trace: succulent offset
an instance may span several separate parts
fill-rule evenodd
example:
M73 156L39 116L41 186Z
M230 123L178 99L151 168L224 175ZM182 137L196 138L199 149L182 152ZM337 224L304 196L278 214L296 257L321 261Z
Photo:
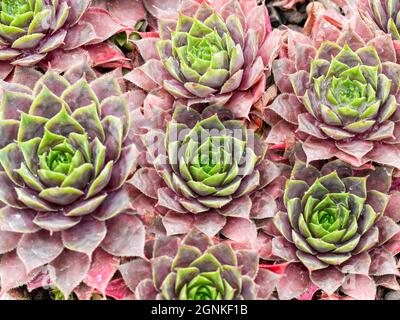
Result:
M399 79L398 75L400 71L392 41L389 37L371 30L368 34L360 33L369 27L356 15L347 26L343 26L343 32L333 27L333 31L327 27L317 29L313 39L307 37L296 32L288 31L288 51L291 55L275 61L273 69L276 82L281 92L269 108L284 120L275 123L267 140L271 143L280 143L291 136L304 142L304 149L308 161L337 157L358 167L371 160L383 164L400 168L397 132L399 125L398 119ZM322 39L332 37L334 42ZM386 54L377 54L384 49ZM313 42L318 44L314 47Z
M387 193L391 185L392 168L378 167L373 170L366 170L357 176L351 166L339 160L335 160L326 164L319 170L315 167L299 161L294 165L293 170L285 188L284 201L287 212L280 212L273 219L275 226L288 243L285 248L292 248L294 262L304 265L310 273L310 282L331 295L339 289L351 296L360 297L365 289L366 298L374 298L376 288L372 276L396 276L398 272L394 255L390 250L390 243L400 232L396 218L392 219L392 212L385 211L390 198ZM281 251L277 248L276 255L281 256ZM362 272L359 268L358 264L363 264ZM360 275L361 281L354 275Z
M159 38L145 38L135 42L146 63L125 77L143 89L148 91L155 87L162 87L177 99L184 101L189 105L204 103L212 105L228 105L239 117L247 117L253 103L259 99L264 91L266 75L264 70L269 68L270 52L277 49L269 46L275 36L268 36L272 30L266 7L257 5L256 1L249 1L245 3L237 0L228 2L216 1L209 4L204 0L199 4L184 0L179 7L179 12L168 11L159 20Z
M177 215L175 225L169 222L168 214L163 218L164 224L172 232L176 232L179 215L185 214L187 219L193 219L192 215L203 224L209 219L215 221L215 226L206 228L212 237L224 227L226 218L237 223L245 224L241 237L248 242L247 232L255 235L255 225L251 226L249 218L261 219L266 215L273 215L276 205L271 203L270 210L262 210L263 206L275 200L264 192L256 196L257 190L261 190L279 176L280 169L269 160L265 159L266 146L263 140L253 130L247 129L245 124L239 120L234 120L232 113L224 107L207 107L201 114L193 109L177 105L171 119L166 126L165 133L156 127L150 130L142 123L143 129L138 128L138 133L144 146L138 145L140 151L143 146L148 164L138 170L128 182L149 197L157 200L157 208L168 210ZM225 227L226 237L230 232ZM235 208L241 206L240 212ZM253 201L256 208L252 209Z
M71 262L81 263L82 280L85 275L93 251L100 247L113 256L128 255L133 251L117 242L127 240L115 238L115 232L122 232L121 225L135 229L139 239L144 235L139 218L123 214L129 209L130 195L123 182L136 170L137 151L135 146L128 143L126 138L130 125L128 106L116 78L106 75L99 78L86 64L72 67L62 76L50 70L44 75L34 71L33 75L37 77L32 88L17 82L11 83L1 82L2 102L0 126L1 133L0 160L2 170L0 174L0 201L6 205L0 210L1 251L8 256L1 261L6 264L7 258L24 265L28 273L48 264L58 269L57 261L69 258ZM61 284L61 288L67 296L74 288L72 279L66 284ZM3 291L9 289L7 280L1 277ZM57 283L57 272L51 279ZM16 272L15 278L22 276Z
M246 300L265 299L269 297L278 278L270 271L259 269L258 254L256 250L235 250L228 244L223 242L219 243L213 241L203 233L193 229L183 239L173 236L161 236L155 239L151 246L152 250L149 257L135 259L120 266L119 270L126 284L138 300ZM264 290L258 289L261 284Z

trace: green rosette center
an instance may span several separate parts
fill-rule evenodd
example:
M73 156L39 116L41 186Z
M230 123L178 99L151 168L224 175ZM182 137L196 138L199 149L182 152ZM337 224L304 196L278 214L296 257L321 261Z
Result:
M33 5L35 1L19 0L5 0L1 1L1 9L2 13L6 14L13 17L32 11L31 9L31 5Z

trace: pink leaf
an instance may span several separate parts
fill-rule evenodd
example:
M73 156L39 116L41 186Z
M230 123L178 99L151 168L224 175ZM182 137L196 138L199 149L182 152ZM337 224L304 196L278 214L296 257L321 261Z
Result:
M122 257L143 256L144 254L145 230L143 225L139 218L125 214L121 214L116 217L107 221L107 226L108 232L104 240L101 245L104 250L113 255Z
M51 262L60 255L64 248L61 239L59 232L52 235L47 231L43 230L33 234L24 234L19 244L17 249L17 253L19 257L26 267L28 272L38 267Z
M0 277L1 293L7 292L9 290L20 286L28 282L30 278L22 261L20 260L15 252L5 253L7 254L2 255L0 262Z
M374 300L376 296L376 286L374 282L370 277L363 275L358 274L352 275L354 274L350 274L345 277L345 280L342 286L342 291L349 296L358 300Z
M227 222L225 226L221 232L228 238L234 241L241 243L249 244L250 246L254 246L256 242L257 234L257 230L255 225L253 221L244 218L228 217Z
M131 291L129 289L125 284L124 280L121 278L113 280L109 283L105 291L106 296L113 298L117 300L123 300L133 295Z
M64 295L64 297L68 297L73 290L80 284L89 270L90 265L90 261L89 257L85 254L72 251L68 250L64 250L62 254L58 258L52 262L48 266L50 277L55 286L59 288Z
M284 300L289 300L297 297L305 293L310 284L310 281L307 269L299 263L290 263L287 267L283 276L279 282L277 288L279 299Z
M87 285L96 289L104 295L107 287L110 281L114 275L117 270L119 263L119 259L107 253L103 249L98 249L93 253L91 266L89 271L85 277L84 281Z

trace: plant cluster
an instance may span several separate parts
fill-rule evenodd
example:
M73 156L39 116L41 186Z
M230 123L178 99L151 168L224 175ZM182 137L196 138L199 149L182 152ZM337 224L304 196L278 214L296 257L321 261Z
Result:
M118 0L0 0L0 237L0 299L30 298L43 291L51 299L123 299L152 300L383 299L399 293L400 218L400 3L390 0L259 1L253 0ZM295 8L302 8L297 18Z

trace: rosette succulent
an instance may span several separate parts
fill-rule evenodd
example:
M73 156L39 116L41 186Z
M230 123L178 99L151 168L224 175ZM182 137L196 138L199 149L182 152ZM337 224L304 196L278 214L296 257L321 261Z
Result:
M253 103L259 99L264 91L266 78L265 69L269 68L270 61L279 49L272 44L277 41L279 32L271 34L271 27L266 7L257 5L257 1L214 1L209 4L205 1L200 1L200 4L186 0L181 3L179 11L164 13L165 18L161 16L159 22L159 38L145 38L135 42L146 63L125 77L141 88L147 91L157 87L162 87L176 98L181 100L189 105L205 103L212 105L227 105L240 117L247 117Z
M356 166L360 166L371 160L383 164L400 168L400 157L397 134L399 124L398 119L399 79L400 66L397 61L393 43L389 37L379 33L373 33L359 16L354 16L342 32L335 27L330 28L321 23L312 39L293 31L288 31L288 56L274 62L273 71L276 82L281 93L269 108L280 117L280 121L275 121L267 141L271 143L281 143L288 139L295 137L303 142L308 162L315 160L329 159L335 156ZM317 44L315 48L313 42Z
M53 67L67 66L79 59L88 59L86 51L81 48L83 46L102 42L114 34L127 28L113 20L107 11L96 8L89 8L91 0L61 0L57 1L43 0L3 0L0 4L1 8L0 17L0 60L2 67L2 78L4 78L11 72L13 65L22 66L32 66L41 62L44 67L49 61ZM102 26L95 20L95 16L103 16Z
M43 267L48 267L51 280L67 296L83 279L89 270L92 254L96 250L104 250L103 256L131 256L140 255L144 241L144 229L139 219L132 215L126 215L131 199L130 189L123 185L137 167L137 149L127 139L130 122L128 106L116 78L107 74L98 79L93 70L85 64L72 67L63 76L51 70L44 75L33 70L21 74L21 79L17 74L13 83L1 82L2 94L0 129L0 165L0 200L4 205L0 211L0 253L4 254L0 263L1 290L5 291L25 283ZM32 82L32 88L25 85L28 74ZM12 265L16 271L11 274L5 274Z
M245 242L255 238L255 227L249 218L259 219L273 214L276 207L273 196L258 192L278 177L280 172L277 166L265 158L266 146L263 140L251 130L246 128L244 122L234 119L232 113L223 107L207 107L201 114L193 109L180 106L176 106L172 119L167 123L165 132L156 129L148 130L141 129L138 134L144 146L137 147L146 154L148 163L138 170L129 182L147 196L157 200L157 209L171 211L162 218L168 233L176 234L187 231L187 227L194 223L202 230L213 236L224 227L224 235ZM237 231L240 225L242 229L241 235Z
M373 20L379 28L385 32L390 34L394 40L400 41L400 17L399 13L400 7L400 2L393 0L380 0L376 1L370 0L359 0L359 7L365 11Z
M320 170L313 166L297 161L285 188L284 201L286 212L279 212L272 220L282 236L283 245L273 247L273 255L293 261L291 266L287 268L287 282L291 279L296 282L292 290L285 291L285 285L277 286L281 298L291 298L304 293L309 286L313 285L329 294L333 294L338 290L352 297L374 299L376 294L376 287L384 277L395 281L398 274L396 256L398 250L389 244L399 235L398 214L393 215L393 205L398 202L396 194L388 207L390 197L387 193L391 186L392 169L385 167L377 167L372 170L359 171L357 176L351 166L339 160L326 163ZM303 280L294 280L300 274L304 274Z
M213 241L206 235L196 230L191 230L183 239L173 236L161 236L152 241L149 252L149 257L135 259L119 266L119 270L126 284L134 293L137 300L243 300L268 299L274 288L279 276L267 270L259 269L259 260L257 251L251 250L235 250L228 244L223 242L217 243Z

